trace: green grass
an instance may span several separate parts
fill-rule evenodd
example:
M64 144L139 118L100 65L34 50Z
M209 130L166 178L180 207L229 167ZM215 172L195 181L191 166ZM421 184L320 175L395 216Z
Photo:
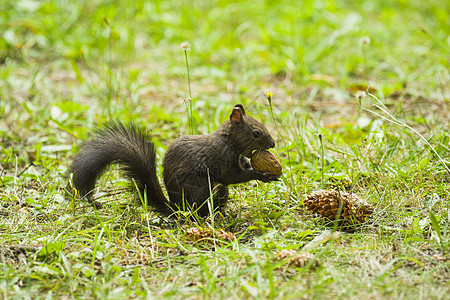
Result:
M285 2L171 1L26 1L5 0L0 3L0 295L4 299L27 298L256 298L300 299L304 298L403 299L448 299L450 232L450 169L449 90L450 25L448 1L337 1ZM275 151L281 159L284 174L280 182L265 184L257 182L233 186L226 216L198 224L162 220L150 210L135 206L133 197L124 189L118 168L113 168L99 181L98 201L105 205L100 211L67 197L66 190L70 188L68 168L78 146L96 126L110 119L131 120L151 129L156 142L159 161L172 140L192 130L195 134L211 133L226 119L235 103L242 103L250 114L265 123L277 142ZM312 242L332 230L323 219L307 211L302 203L306 193L323 188L345 189L358 194L376 208L371 221L354 232L335 235L326 243ZM322 262L319 268L290 266L289 261L274 259L281 249L301 250L304 246ZM192 100L190 108L184 101L190 96L184 51L179 47L182 41L190 42L189 61ZM369 86L376 97L355 98L354 93ZM272 116L265 91L274 91ZM233 233L235 239L221 237L221 229ZM206 235L202 238L192 234L192 226Z

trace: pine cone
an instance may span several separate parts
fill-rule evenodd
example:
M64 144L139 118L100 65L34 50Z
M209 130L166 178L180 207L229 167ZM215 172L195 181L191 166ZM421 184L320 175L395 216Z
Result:
M371 205L357 195L352 193L348 193L344 191L328 190L318 190L320 191L315 191L306 196L304 203L307 208L319 214L323 217L333 221L337 220L339 225L344 229L353 228L367 221L365 219L373 213L374 209ZM338 215L340 204L342 207L339 217Z
M215 237L220 238L215 240L217 241L215 242L221 242L221 240L226 241L231 241L235 240L235 237L233 233L226 231L222 229L214 232L213 231L209 229L199 228L194 227L192 228L187 229L186 233L186 237L190 240L195 242L204 241L213 243L212 242Z
M275 257L276 260L282 260L287 259L289 260L288 265L290 266L299 267L301 268L307 265L310 261L314 260L314 261L311 266L312 269L316 269L321 263L319 259L316 259L314 255L308 252L298 252L295 250L282 250L276 254Z

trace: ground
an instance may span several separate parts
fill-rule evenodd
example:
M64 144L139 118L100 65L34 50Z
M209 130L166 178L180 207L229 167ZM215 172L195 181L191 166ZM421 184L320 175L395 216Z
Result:
M239 298L448 299L450 216L450 106L449 99L450 25L448 1L309 1L249 1L241 2L219 1L62 1L4 0L0 5L0 230L1 247L0 290L3 298ZM172 140L181 135L210 133L225 121L236 103L242 103L250 115L264 123L276 141L274 152L280 159L284 171L280 181L273 183L251 182L231 187L231 199L225 214L194 223L190 220L165 220L149 209L137 205L117 167L112 168L100 179L95 199L104 205L99 210L73 196L69 167L78 147L96 127L111 119L137 122L150 130L156 143L158 163ZM361 225L346 231L304 206L307 195L323 189L349 192L374 207L374 213ZM189 49L181 48L183 42L189 43Z

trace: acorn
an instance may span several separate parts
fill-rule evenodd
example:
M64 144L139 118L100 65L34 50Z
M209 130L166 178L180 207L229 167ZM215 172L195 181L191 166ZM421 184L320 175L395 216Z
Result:
M368 217L372 214L374 210L373 206L357 195L353 193L349 193L344 191L328 190L319 190L308 194L304 200L304 203L307 208L312 211L331 221L337 221L341 229L350 230L366 222Z
M270 172L274 175L277 176L281 176L282 172L282 169L281 164L277 156L270 152L266 150L263 150L259 151L255 151L252 156L250 160L251 164L253 168L254 169L261 172Z

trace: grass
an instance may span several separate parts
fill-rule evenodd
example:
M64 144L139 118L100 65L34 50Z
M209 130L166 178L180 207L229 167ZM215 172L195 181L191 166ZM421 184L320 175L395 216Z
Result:
M0 3L0 292L3 298L259 298L296 299L303 298L448 299L450 222L449 217L450 174L449 87L449 4L445 1L341 1L287 2L169 1L136 2L122 1L5 1ZM99 182L98 200L105 205L100 211L66 196L70 185L68 168L79 144L98 125L112 118L144 124L153 131L159 161L172 140L193 130L195 134L211 133L226 118L235 103L242 103L250 115L264 122L275 138L284 173L281 182L266 184L255 182L233 186L226 216L198 224L162 220L150 210L134 205L134 199L126 190L117 168L112 168ZM371 221L354 232L334 234L324 220L306 210L302 203L306 193L323 188L353 191L376 207ZM322 262L318 268L292 266L288 259L275 260L278 251L306 249ZM186 57L180 43L190 42L189 61L190 85L186 73ZM369 89L374 96L355 98L356 91ZM269 108L266 91L274 91ZM330 240L316 242L321 235ZM196 99L186 106L186 98Z

